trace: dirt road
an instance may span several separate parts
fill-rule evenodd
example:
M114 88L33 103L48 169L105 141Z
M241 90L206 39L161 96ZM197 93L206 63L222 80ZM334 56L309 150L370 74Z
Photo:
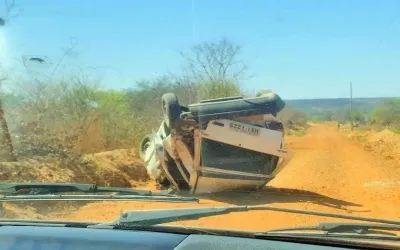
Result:
M265 204L283 207L304 209L392 219L400 219L400 181L399 166L395 166L384 160L371 154L336 130L336 126L327 124L312 124L305 137L289 138L287 143L289 150L294 151L295 155L289 165L261 192L253 193L238 193L226 195L214 195L202 198L200 204L183 204L131 202L107 202L87 204L74 212L62 215L65 219L106 221L115 219L123 210L136 209L170 208L204 206L217 206L237 204L259 205ZM177 222L178 225L212 227L251 230L265 230L273 228L314 224L323 221L342 221L344 220L311 216L306 216L277 212L261 212L253 211L203 218L198 220Z

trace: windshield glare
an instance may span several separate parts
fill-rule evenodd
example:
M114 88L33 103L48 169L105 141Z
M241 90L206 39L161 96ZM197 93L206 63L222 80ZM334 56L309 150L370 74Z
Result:
M56 183L94 184L98 187L118 187L200 198L199 203L143 200L100 200L107 198L100 192L41 187L6 190L0 184L0 193L4 195L0 208L3 219L11 219L107 222L117 220L122 211L210 207L241 205L265 205L287 208L395 220L400 218L400 112L399 80L400 22L398 18L399 1L298 1L120 1L69 1L13 0L0 2L0 181L8 183ZM283 228L315 225L322 222L355 222L347 219L274 211L246 211L167 223L178 226L260 231ZM27 200L31 195L67 195L64 200ZM119 190L107 190L108 195L129 195ZM73 200L74 195L86 195L87 200Z

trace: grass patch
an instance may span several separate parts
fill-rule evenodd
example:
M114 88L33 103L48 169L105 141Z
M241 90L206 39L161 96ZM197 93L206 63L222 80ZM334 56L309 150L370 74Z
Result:
M305 129L304 131L300 131L292 130L294 131L290 131L286 134L289 136L297 137L301 137L305 135L306 133Z

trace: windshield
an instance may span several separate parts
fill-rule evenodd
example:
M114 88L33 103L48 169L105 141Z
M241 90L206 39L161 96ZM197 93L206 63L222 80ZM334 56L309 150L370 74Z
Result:
M0 181L10 183L69 183L135 189L199 198L199 202L173 202L175 198L155 202L151 199L135 200L132 193L123 200L103 200L106 196L86 191L58 188L45 192L39 187L25 187L6 194L1 185L1 219L51 220L105 222L114 221L123 211L164 209L263 205L391 220L400 219L400 94L399 90L400 40L399 1L393 1L160 1L90 1L0 0ZM349 222L349 219L274 211L250 210L195 219L167 222L176 226L232 229L262 232L271 229L311 226L324 222ZM70 195L64 200L48 200L45 195ZM68 200L75 195L84 196L86 200ZM119 193L117 189L109 189L106 194Z

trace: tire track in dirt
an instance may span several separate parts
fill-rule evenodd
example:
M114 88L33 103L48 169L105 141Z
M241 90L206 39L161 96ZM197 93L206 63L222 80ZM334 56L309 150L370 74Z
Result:
M302 138L297 138L292 140L289 145L293 150L297 151L297 155L288 167L282 171L280 176L269 184L279 187L292 187L315 192L362 205L365 210L371 210L367 215L381 217L400 218L400 213L399 209L400 205L400 186L383 185L370 187L368 184L373 182L392 183L400 180L398 173L395 166L381 158L374 156L355 143L336 131L336 126L329 124L312 124L306 136Z
M312 124L304 137L294 138L288 138L288 148L296 153L291 161L283 171L263 190L251 193L241 192L225 194L215 194L202 197L200 204L188 204L141 202L99 202L87 204L73 213L65 213L62 219L100 221L108 221L113 220L124 210L134 210L172 208L213 206L222 206L235 204L246 205L270 205L291 208L296 208L327 212L342 213L391 219L399 219L400 195L399 186L377 186L369 187L364 184L376 181L391 181L400 180L393 166L367 152L360 146L351 141L337 131L334 125L326 124ZM336 222L344 220L277 212L261 211L251 211L203 218L195 220L177 222L172 224L188 226L198 226L261 231L274 228L315 224L324 221Z

